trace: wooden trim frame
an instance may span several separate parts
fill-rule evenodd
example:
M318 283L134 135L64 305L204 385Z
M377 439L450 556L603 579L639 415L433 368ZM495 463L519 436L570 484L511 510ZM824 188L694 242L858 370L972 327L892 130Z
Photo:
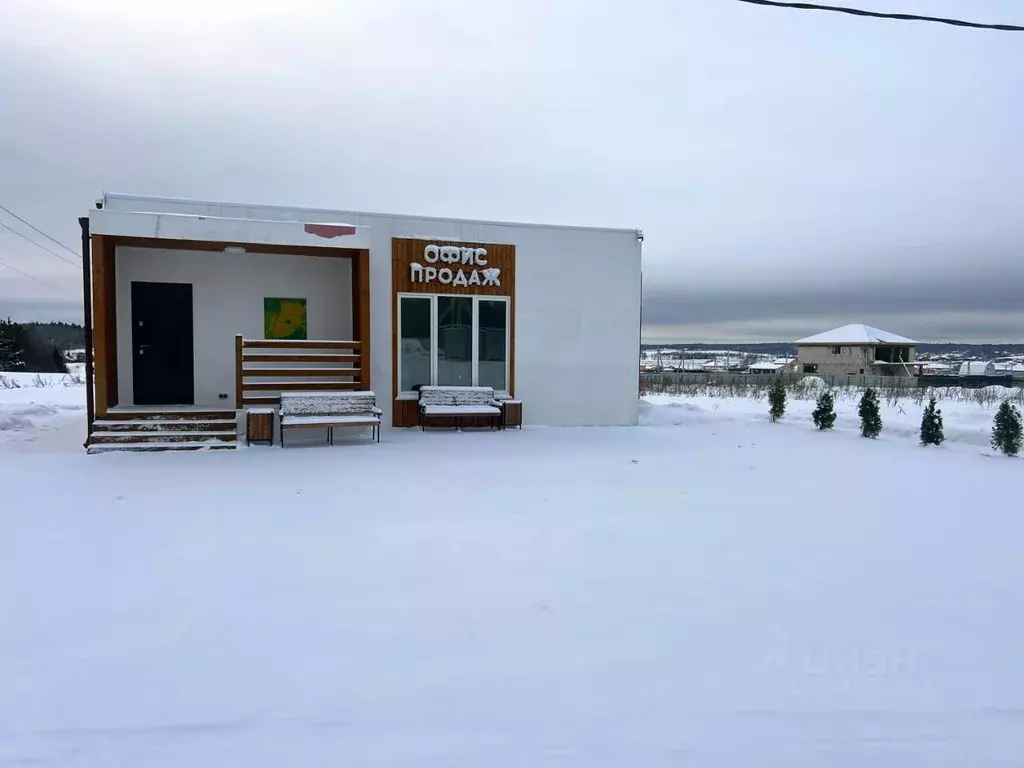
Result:
M330 258L343 258L356 259L362 252L369 253L363 249L357 249L326 246L307 246L233 242L182 240L173 239L111 236L107 235L107 239L113 239L118 246L129 247L215 252L220 252L229 247L243 248L246 253L258 253L282 255L297 255Z
M419 294L425 297L437 295L454 295L478 298L503 298L507 300L508 376L508 395L515 398L516 324L516 246L512 244L474 243L459 241L429 240L406 238L392 238L392 288L391 292L392 352L392 422L395 427L418 427L418 410L406 404L411 401L400 399L399 365L400 353L399 301L402 295ZM413 264L425 265L425 248L432 245L463 249L486 249L486 266L499 269L499 285L487 285L452 279L444 282L438 279L427 282L415 279ZM466 277L474 268L479 272L481 268L471 264L436 262L431 265L440 270L447 267L456 275L460 269ZM437 352L432 348L432 358Z
M235 339L235 410L257 404L266 404L274 399L267 396L246 396L245 391L270 391L273 386L303 390L313 382L301 382L247 386L244 379L270 375L285 379L283 370L243 369L247 363L312 364L334 363L353 367L336 369L331 376L350 380L315 385L321 389L370 389L370 254L369 249L185 240L95 234L90 237L91 255L91 283L94 365L95 419L105 418L110 409L118 404L118 374L116 277L115 256L117 247L128 247L209 252L218 252L235 245L250 253L350 259L351 303L353 340L312 341L312 350L306 343ZM321 369L293 373L294 378L313 378L325 375Z
M351 262L352 268L351 280L352 296L351 304L353 315L353 339L360 344L356 350L360 356L359 367L362 372L362 382L366 390L372 389L371 378L371 351L370 336L371 332L370 297L370 250L362 249Z
M108 236L94 234L91 239L93 312L92 319L94 354L94 379L95 413L97 419L105 417L109 409L118 404L117 321L115 253L115 241Z

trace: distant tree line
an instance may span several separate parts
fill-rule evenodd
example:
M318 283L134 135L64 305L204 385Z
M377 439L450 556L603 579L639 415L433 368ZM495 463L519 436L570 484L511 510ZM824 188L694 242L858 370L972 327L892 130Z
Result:
M48 323L25 323L24 326L34 332L38 337L55 346L62 351L81 349L85 348L85 336L83 326L73 323L52 322Z
M38 329L60 324L21 324L8 320L0 320L0 371L19 371L39 373L51 372L56 373L68 373L65 357L60 346L48 338Z

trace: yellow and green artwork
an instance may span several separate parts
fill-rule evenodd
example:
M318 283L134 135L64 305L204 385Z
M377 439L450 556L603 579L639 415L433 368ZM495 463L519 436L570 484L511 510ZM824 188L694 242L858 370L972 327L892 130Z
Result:
M279 340L307 340L307 303L305 298L264 298L264 318L265 338Z

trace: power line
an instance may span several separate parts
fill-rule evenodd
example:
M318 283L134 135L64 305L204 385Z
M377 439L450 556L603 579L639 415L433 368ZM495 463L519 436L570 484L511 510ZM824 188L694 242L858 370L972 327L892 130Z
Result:
M917 21L930 22L968 28L1004 31L1020 32L1024 31L1024 26L1020 26L1004 24L987 24L940 17L935 17L910 14L884 13L846 7L821 5L801 2L784 2L780 0L737 0L746 3L765 6L806 10L828 11L864 17L910 21Z
M26 272L2 261L0 261L0 266L4 267L40 283L48 286L62 292L70 292L65 289L51 283Z
M73 254L75 257L80 259L80 254L33 225L3 205L0 205L0 209L6 212L13 217L33 230L67 251Z
M61 260L77 268L81 268L81 264L74 262L53 250L31 239L2 222L0 222L0 226L29 243L47 252Z

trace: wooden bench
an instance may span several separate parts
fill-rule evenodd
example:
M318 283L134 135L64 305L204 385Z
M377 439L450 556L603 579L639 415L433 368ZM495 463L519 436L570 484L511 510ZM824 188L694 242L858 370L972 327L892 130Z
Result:
M501 403L495 397L493 389L488 387L438 386L422 386L419 391L419 421L421 429L425 431L427 426L444 426L459 429L467 425L474 426L484 425L494 429L501 429L503 424Z
M380 443L380 423L382 411L376 407L375 394L371 391L352 391L348 392L282 392L280 396L280 412L281 444L283 448L285 430L297 428L326 428L329 443L333 445L334 427L371 427L371 437Z

